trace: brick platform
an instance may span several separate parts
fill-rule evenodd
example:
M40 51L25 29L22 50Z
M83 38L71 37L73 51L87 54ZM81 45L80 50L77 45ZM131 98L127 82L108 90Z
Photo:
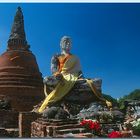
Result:
M35 121L40 115L33 112L20 112L19 115L19 137L26 137L27 138L31 136L31 122Z
M0 110L0 127L9 128L18 128L18 117L19 113L15 111L9 110Z
M12 138L18 138L19 136L19 129L17 128L8 128L10 129L5 129L7 132L9 137Z
M91 133L87 135L86 134L86 129L80 126L78 120L76 119L60 120L49 120L41 119L42 118L35 120L37 121L32 122L31 127L31 137L63 137L70 133L75 134L72 136L77 137L86 138L91 137L92 134Z

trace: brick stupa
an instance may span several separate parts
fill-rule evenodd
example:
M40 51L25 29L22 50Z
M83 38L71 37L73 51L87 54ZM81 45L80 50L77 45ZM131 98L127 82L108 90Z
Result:
M44 97L43 88L43 84L42 75L39 70L38 63L37 65L36 59L33 53L30 51L29 46L26 40L26 37L24 29L24 21L22 11L20 7L18 7L16 14L14 18L14 21L11 32L8 42L7 50L0 57L0 99L4 97L11 101L12 108L15 110L20 111L28 111L32 110L33 106L39 103Z

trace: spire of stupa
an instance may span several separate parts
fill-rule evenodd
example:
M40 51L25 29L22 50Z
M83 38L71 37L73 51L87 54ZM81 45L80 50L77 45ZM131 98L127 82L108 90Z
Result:
M24 19L22 11L20 7L18 7L14 18L14 22L12 26L11 32L8 42L8 48L11 49L22 49L27 50L29 47L27 43L26 36L24 28Z

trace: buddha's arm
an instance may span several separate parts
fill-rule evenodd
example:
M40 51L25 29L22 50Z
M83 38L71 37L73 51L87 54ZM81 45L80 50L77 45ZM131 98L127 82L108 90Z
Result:
M51 60L51 70L52 74L56 74L54 73L58 72L59 68L59 61L57 55L54 55Z

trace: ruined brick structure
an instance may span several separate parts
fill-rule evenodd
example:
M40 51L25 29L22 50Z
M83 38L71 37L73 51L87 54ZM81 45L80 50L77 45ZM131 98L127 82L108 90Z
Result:
M54 137L59 138L57 137L61 138L70 133L75 134L75 138L79 136L81 138L88 138L92 137L92 134L91 133L87 133L87 130L85 128L81 127L77 119L60 120L53 120L55 119L46 120L42 118L38 118L36 121L32 122L31 127L31 137L41 137L39 138L44 137L48 138L50 137Z
M30 50L29 47L31 47L27 44L26 37L24 29L24 21L22 12L20 7L18 7L14 20L14 21L11 32L8 42L7 50L0 57L0 99L4 97L11 101L12 107L13 109L19 111L28 111L32 110L33 106L37 104L44 98L42 74L40 73L36 59L34 55Z

